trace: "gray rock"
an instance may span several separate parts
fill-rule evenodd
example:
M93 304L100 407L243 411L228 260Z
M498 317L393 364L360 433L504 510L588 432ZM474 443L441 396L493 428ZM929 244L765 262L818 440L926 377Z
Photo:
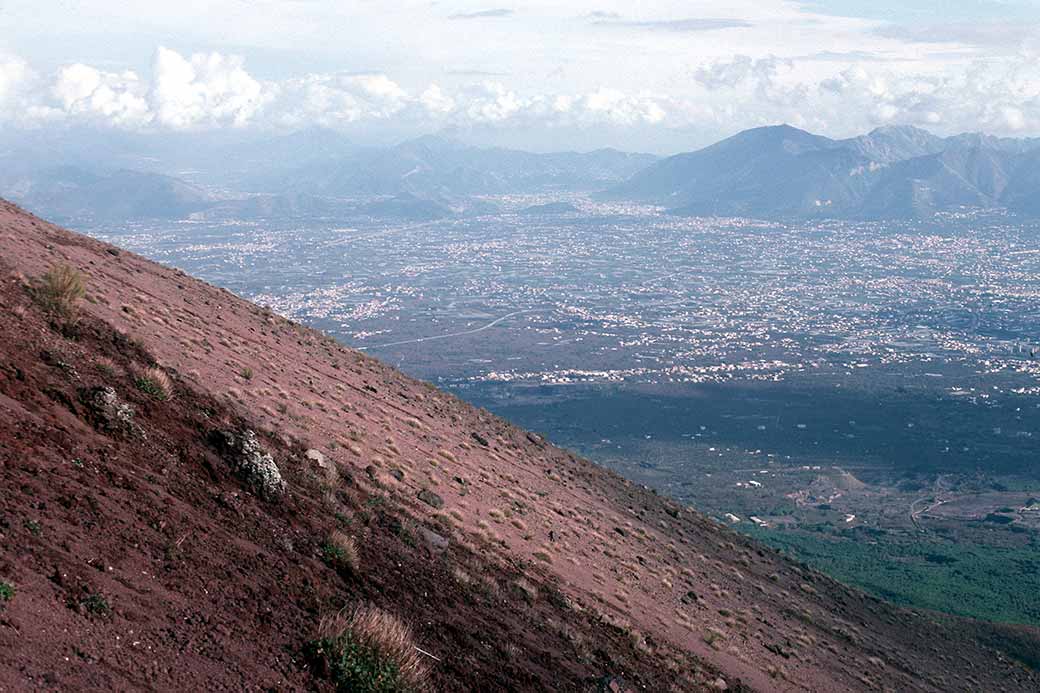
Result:
M239 476L254 493L268 500L275 500L286 491L286 484L272 455L263 448L255 432L248 428L238 433L226 431L218 431L213 434L214 441L224 454L235 473Z
M112 433L134 434L140 432L134 421L134 409L130 404L122 401L113 387L106 386L89 389L81 392L81 399L87 407L96 427L100 430Z
M446 550L450 544L449 539L425 527L419 526L418 533L423 541L427 544L433 553L440 553Z
M418 494L418 498L427 504L436 509L443 507L444 503L443 499L437 494L427 489L423 489Z

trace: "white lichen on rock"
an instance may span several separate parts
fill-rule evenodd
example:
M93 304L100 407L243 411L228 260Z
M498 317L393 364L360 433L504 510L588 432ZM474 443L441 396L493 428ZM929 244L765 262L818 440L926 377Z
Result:
M272 455L263 448L255 432L248 428L238 433L220 431L215 434L218 443L223 449L236 474L258 495L270 501L279 497L286 491L286 484Z
M134 410L132 406L120 399L115 389L107 386L90 389L80 396L89 408L95 424L99 429L109 432L144 436L134 422Z

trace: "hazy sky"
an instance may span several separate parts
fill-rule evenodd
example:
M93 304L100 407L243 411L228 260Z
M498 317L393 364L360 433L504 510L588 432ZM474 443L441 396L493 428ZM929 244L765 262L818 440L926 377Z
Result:
M448 130L470 140L544 149L608 146L666 152L692 148L750 126L782 122L839 137L886 124L911 123L942 133L975 129L1010 135L1040 135L1040 0L969 0L945 2L843 0L800 2L777 0L586 2L330 0L182 0L175 2L4 0L0 5L0 128L91 124L128 130L257 129L290 130L315 125L334 127L360 139L387 139Z

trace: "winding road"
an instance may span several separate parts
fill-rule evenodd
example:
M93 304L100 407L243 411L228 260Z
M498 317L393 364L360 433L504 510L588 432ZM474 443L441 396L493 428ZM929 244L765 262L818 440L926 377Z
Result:
M480 327L468 330L445 334L417 338L376 345L362 346L357 348L362 351L423 342L475 334L491 328L511 317L522 314L536 312L542 309L526 309L509 313L498 318Z

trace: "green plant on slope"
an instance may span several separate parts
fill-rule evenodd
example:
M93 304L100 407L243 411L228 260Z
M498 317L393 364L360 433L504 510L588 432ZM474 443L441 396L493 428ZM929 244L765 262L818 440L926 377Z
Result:
M110 605L103 595L97 594L92 594L82 601L83 605L89 613L100 616L107 615L111 610Z
M164 401L170 398L172 391L172 384L169 377L165 372L158 368L151 368L146 371L137 374L133 380L137 388L146 394L158 400Z
M333 532L322 547L322 556L325 562L333 568L349 570L351 572L357 572L360 564L357 546L355 540L347 534L337 530Z
M428 674L414 645L410 629L394 615L370 606L362 606L349 615L340 614L322 621L319 631L319 637L308 646L308 654L313 660L323 663L337 690L343 693L407 693L421 690Z

